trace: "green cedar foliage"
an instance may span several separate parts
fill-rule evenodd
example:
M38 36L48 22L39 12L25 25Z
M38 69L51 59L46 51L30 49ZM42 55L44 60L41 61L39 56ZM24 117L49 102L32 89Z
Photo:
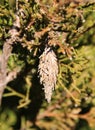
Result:
M2 104L0 108L0 126L1 130L16 130L20 129L31 130L94 130L95 126L95 68L95 5L95 1L93 0L87 3L83 1L79 2L69 2L53 0L19 0L15 2L15 0L2 0L0 3L0 54L2 54L2 49L5 41L10 37L8 32L12 27L15 20L15 16L17 9L22 9L23 13L20 17L20 22L21 26L19 32L19 40L13 44L13 49L10 57L7 64L8 64L7 68L9 72L14 70L15 68L20 70L20 71L16 78L12 81L8 83L5 89L3 96ZM51 102L49 104L45 99L45 97L42 84L40 84L40 78L38 72L39 58L41 54L42 54L47 43L52 49L55 53L57 57L59 70L57 78L57 82L51 98Z

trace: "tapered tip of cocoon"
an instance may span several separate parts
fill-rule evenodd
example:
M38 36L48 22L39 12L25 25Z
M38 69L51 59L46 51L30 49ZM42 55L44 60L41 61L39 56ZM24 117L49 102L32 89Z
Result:
M38 70L40 79L40 83L43 84L44 88L45 98L49 104L50 100L51 102L51 97L56 84L58 72L58 65L56 56L54 52L51 47L46 47L44 51L40 57L39 58L39 63Z

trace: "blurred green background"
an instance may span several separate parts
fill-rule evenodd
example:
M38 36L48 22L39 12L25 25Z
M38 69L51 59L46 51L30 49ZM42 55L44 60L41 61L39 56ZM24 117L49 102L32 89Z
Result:
M90 1L87 3L78 0L79 2L60 0L32 0L28 1L22 0L14 1L16 0L2 0L0 3L0 54L2 54L2 50L4 43L9 37L8 31L11 29L15 20L15 15L17 10L16 5L18 5L18 10L23 9L23 15L20 15L20 19L21 25L19 33L21 41L16 42L13 46L13 50L8 62L8 72L13 71L13 68L20 69L18 76L12 81L8 83L5 90L3 95L2 104L0 108L0 130L95 130L95 1ZM53 90L52 101L48 104L44 97L43 86L39 83L38 70L39 58L43 51L48 38L50 45L55 52L57 56L59 68L58 80L54 92ZM62 54L65 50L66 55Z

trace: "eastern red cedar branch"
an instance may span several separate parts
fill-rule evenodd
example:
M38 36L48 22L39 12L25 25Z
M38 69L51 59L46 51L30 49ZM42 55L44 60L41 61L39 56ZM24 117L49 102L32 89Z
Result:
M7 38L3 46L2 56L1 54L0 58L0 103L1 105L2 96L5 88L8 83L9 82L15 78L16 78L16 76L18 72L17 70L13 71L8 74L7 66L8 60L12 52L13 47L12 46L16 41L18 37L19 33L17 29L18 28L20 27L20 22L19 17L16 13L16 19L13 25L12 29L9 30L10 37L8 40Z

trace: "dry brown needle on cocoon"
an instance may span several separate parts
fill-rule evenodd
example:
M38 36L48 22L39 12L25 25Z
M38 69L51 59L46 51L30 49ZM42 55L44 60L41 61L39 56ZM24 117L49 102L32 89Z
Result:
M43 84L44 88L45 98L47 100L48 104L51 100L52 93L55 87L57 79L58 71L58 65L56 55L52 49L52 48L48 46L49 47L45 47L44 51L39 58L40 59L39 62L38 70L40 79L40 83Z

